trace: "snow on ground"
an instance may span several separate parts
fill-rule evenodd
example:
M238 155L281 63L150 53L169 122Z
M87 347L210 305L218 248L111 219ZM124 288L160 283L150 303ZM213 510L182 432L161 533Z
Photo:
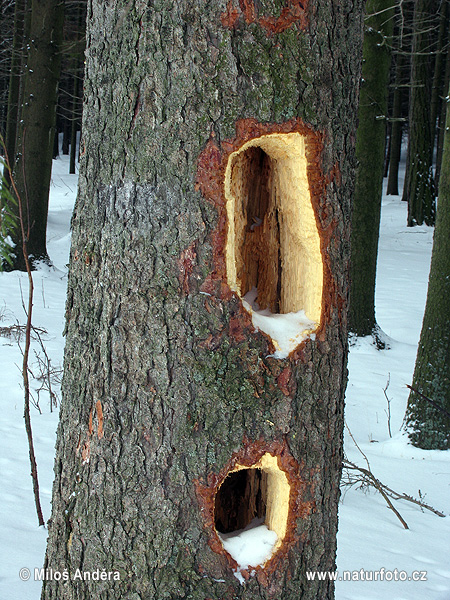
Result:
M351 347L349 359L349 381L346 396L346 423L358 445L368 458L373 473L383 483L396 491L416 497L425 496L424 501L446 514L450 515L450 451L423 451L410 446L402 429L408 395L406 384L411 384L426 297L432 242L432 228L424 227L406 228L406 205L396 196L385 196L383 200L376 298L377 321L386 335L390 349L378 352L367 338L360 339ZM394 573L388 577L413 577L413 571L426 571L427 581L336 581L336 600L373 600L383 598L394 600L450 600L450 516L441 518L404 501L394 501L395 506L410 527L406 531L379 493L372 490L366 493L353 488L344 491L339 513L338 555L337 562L340 578L343 571L378 570L383 568ZM345 436L345 453L349 460L365 467L365 461L346 429ZM392 439L388 429L388 404L383 390L389 382L386 393L390 401Z
M27 440L23 417L23 392L20 369L23 359L16 340L1 336L0 341L0 363L1 367L0 390L0 470L1 474L0 505L0 598L18 600L34 600L40 597L41 582L35 581L22 582L19 577L20 568L42 567L46 543L47 531L43 528L38 528L32 488ZM77 185L77 175L68 175L69 168L68 159L64 158L53 162L52 183L48 224L48 250L55 267L51 269L45 266L33 274L35 290L34 294L33 325L47 330L48 334L43 336L46 349L54 367L62 365L64 313L70 240L69 227ZM32 407L31 414L40 488L41 502L45 520L49 520L53 472L55 434L58 418L58 409L50 411L48 396L41 395L40 403L42 414ZM26 273L0 273L0 328L26 322L26 317L22 304L22 295L26 303L28 291ZM30 362L33 369L36 362L33 350L38 350L39 346L33 342Z
M406 228L406 207L399 198L390 196L383 199L376 305L378 322L388 338L390 350L377 351L368 339L360 339L351 348L349 360L350 375L346 404L346 420L352 435L369 460L373 473L384 483L399 492L425 496L425 502L450 515L450 452L423 451L410 447L401 429L408 393L405 385L411 382L425 301L433 231L426 227ZM398 600L450 600L450 517L442 518L403 501L393 502L410 527L406 531L378 493L351 488L344 491L340 509L338 543L336 600L368 600L386 598ZM0 503L0 598L19 600L39 600L41 583L33 580L33 570L43 565L47 531L37 526L32 490L27 443L23 420L23 393L19 368L22 361L20 350L15 340L0 336L0 362L2 375L0 381L0 460L1 472ZM68 174L68 159L64 157L54 161L48 231L48 249L55 268L43 267L35 273L34 326L46 329L45 346L54 366L62 363L63 345L64 307L70 238L69 225L76 188L76 176ZM41 414L31 409L44 518L49 519L53 468L54 445L58 411L50 412L48 398L41 395ZM0 277L0 328L26 321L21 297L27 297L27 280L25 274L3 273ZM345 450L349 461L365 466L364 459L346 431ZM367 571L384 571L384 582L374 573L371 578L379 581L340 581L346 570L359 579L362 568L366 579L371 577ZM389 382L386 393L390 400L392 439L388 433L387 402L383 390ZM427 581L385 581L389 579L412 577L414 570ZM21 581L19 571L24 568L31 570L31 581Z

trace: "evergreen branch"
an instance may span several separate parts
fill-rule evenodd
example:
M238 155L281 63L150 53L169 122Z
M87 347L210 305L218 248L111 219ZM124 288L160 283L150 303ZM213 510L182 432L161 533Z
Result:
M13 264L13 257L12 259L14 245L11 241L10 235L17 229L17 219L9 207L17 205L17 203L9 188L8 181L5 175L5 169L9 174L10 170L7 161L0 156L0 167L3 167L0 182L0 271L3 271L3 264L8 263L12 268ZM5 148L3 140L0 134L0 147Z

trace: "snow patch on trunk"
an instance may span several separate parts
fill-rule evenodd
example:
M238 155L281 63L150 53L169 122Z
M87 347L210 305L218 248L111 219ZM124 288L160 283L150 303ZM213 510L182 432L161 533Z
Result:
M314 339L315 335L313 332L317 327L318 324L307 317L304 310L282 314L274 314L268 309L260 310L256 300L258 292L256 288L252 288L242 299L244 307L251 315L253 324L256 329L262 331L270 336L276 349L275 353L272 356L280 359L287 358L292 351L306 338Z
M232 557L238 563L238 567L234 573L238 580L242 583L245 581L242 575L241 571L264 564L271 557L278 538L277 534L264 525L264 519L260 518L255 518L243 529L228 533L218 533L220 539L225 549Z

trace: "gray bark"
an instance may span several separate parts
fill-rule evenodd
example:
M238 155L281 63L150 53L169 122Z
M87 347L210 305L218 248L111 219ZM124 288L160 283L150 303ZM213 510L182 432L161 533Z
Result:
M88 8L87 61L80 184L73 222L73 241L68 291L64 387L57 443L52 515L46 561L48 570L119 570L120 581L45 581L42 599L203 599L333 598L332 582L307 582L306 571L335 569L337 510L342 454L343 400L346 381L348 271L350 203L354 171L354 139L362 28L362 2L310 2L305 15L295 1L281 14L267 1L251 12L252 3L198 3L186 2L131 3L91 1ZM324 285L321 323L314 340L308 340L286 359L272 359L273 346L265 335L254 329L239 297L228 288L223 258L227 222L222 181L228 155L251 137L278 132L301 131L308 139L309 181L324 260ZM291 495L287 533L279 552L242 586L234 576L231 562L215 535L213 499L218 485L237 461L248 466L265 452L273 453L290 481Z

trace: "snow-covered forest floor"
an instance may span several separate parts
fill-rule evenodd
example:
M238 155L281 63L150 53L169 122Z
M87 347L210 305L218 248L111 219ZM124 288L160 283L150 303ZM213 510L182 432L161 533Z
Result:
M376 303L377 320L387 338L389 349L378 351L368 339L359 339L351 346L346 411L345 451L348 460L366 468L365 460L355 442L367 457L374 475L390 488L422 499L448 516L441 518L406 501L392 501L410 527L406 530L380 494L373 489L343 488L339 522L336 600L372 600L386 598L393 600L450 600L450 452L422 451L410 446L401 428L411 381L425 302L432 242L432 229L427 227L406 228L406 207L398 196L383 197ZM33 580L34 569L43 565L47 531L37 526L23 414L23 394L20 369L22 357L16 334L7 335L10 326L27 322L23 306L28 294L26 273L0 273L0 445L1 484L0 492L0 598L19 600L39 600L41 583ZM68 174L68 159L64 157L54 161L48 227L48 249L54 268L44 266L34 273L34 326L47 330L42 336L53 367L62 366L64 309L70 239L69 224L76 192L77 176ZM48 394L40 393L40 413L32 407L32 420L44 519L49 519L58 409L50 411ZM358 572L358 578L362 568L368 580L371 571L385 570L384 580L372 581L338 581L345 571ZM426 581L385 581L426 571ZM34 373L39 371L34 351L42 353L35 341L30 363ZM22 568L31 569L31 579L22 582L19 575ZM386 394L390 401L390 420L388 414ZM35 381L32 388L37 389L41 383Z

